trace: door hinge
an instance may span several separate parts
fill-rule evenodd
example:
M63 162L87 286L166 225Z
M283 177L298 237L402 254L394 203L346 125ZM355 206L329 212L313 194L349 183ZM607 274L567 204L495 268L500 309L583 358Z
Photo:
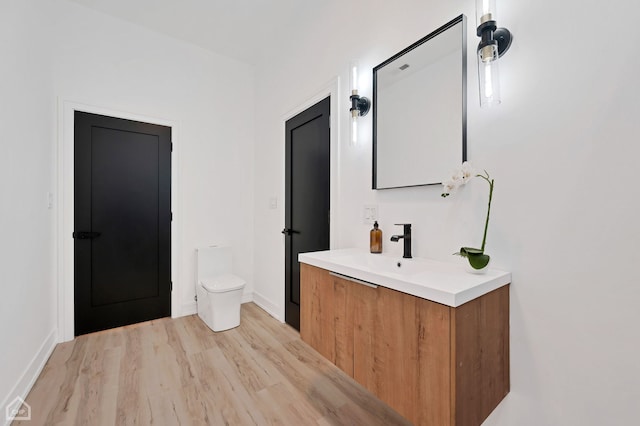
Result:
M197 295L194 296L194 301L198 302L197 301Z
M329 114L328 120L329 118L328 122L329 124L329 128L331 128L331 115Z
M170 212L170 220L173 221L173 212Z
M173 152L173 142L170 142L170 151Z
M173 291L173 283L171 280L170 285L170 291Z

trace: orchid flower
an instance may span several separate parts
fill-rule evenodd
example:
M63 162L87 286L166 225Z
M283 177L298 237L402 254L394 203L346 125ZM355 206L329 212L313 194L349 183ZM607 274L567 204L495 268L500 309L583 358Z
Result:
M489 196L486 220L481 248L463 247L456 254L467 258L471 266L476 270L480 270L486 267L490 260L490 256L484 253L492 199L494 185L494 181L485 169L483 174L475 174L473 168L470 163L465 161L460 168L455 171L450 179L443 182L443 188L442 197L447 197L461 186L467 183L472 176L483 178L489 185Z

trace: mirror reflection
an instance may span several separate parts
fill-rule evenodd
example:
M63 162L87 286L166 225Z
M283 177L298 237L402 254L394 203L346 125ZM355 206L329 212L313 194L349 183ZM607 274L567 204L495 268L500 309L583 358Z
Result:
M421 185L438 184L450 173L451 169L466 159L466 20L463 14L374 68L373 117L373 189L381 189Z

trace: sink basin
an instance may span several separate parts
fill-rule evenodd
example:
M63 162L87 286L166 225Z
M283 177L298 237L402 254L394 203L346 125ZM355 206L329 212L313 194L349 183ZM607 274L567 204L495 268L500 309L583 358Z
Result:
M496 289L511 282L511 273L492 269L481 275L468 273L462 261L449 263L422 258L405 259L400 257L381 254L373 254L361 249L339 249L299 254L299 261L314 266L348 277L396 290L449 306L456 307Z
M344 261L349 262L355 265L381 273L405 275L411 275L426 271L427 266L422 262L416 259L407 259L363 252L364 253L351 253L346 255Z

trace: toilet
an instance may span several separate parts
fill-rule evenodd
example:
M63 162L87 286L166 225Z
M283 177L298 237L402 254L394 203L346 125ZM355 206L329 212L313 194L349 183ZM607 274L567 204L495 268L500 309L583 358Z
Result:
M243 290L246 283L243 279L232 274L232 247L212 246L204 248L197 249L197 275L196 279L197 301L197 310L199 316L209 328L216 332L230 329L240 325L240 308Z

